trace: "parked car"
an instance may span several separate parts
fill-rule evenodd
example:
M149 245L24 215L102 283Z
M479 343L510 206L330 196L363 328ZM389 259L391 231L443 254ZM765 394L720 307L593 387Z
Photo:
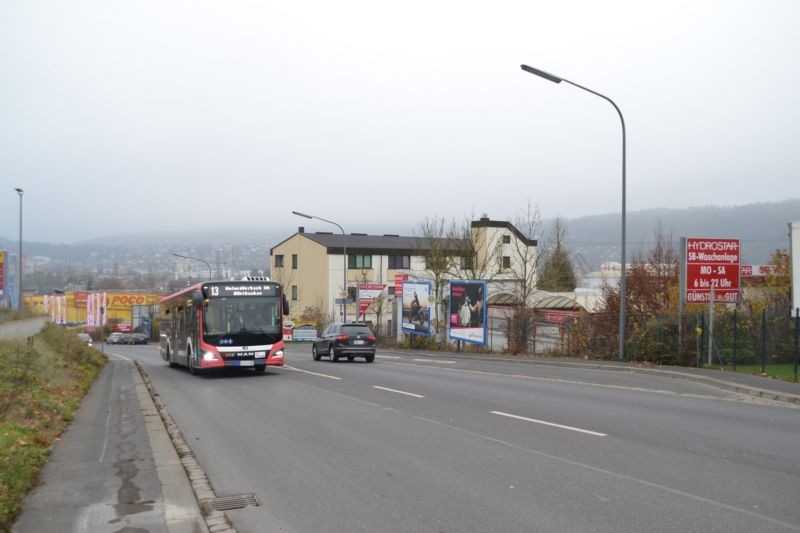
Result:
M107 337L106 342L108 344L126 344L125 337L126 334L119 332L113 332Z
M140 345L147 344L148 340L148 336L143 333L133 333L129 334L128 333L127 342L130 344Z
M93 345L92 344L92 340L91 336L87 333L83 332L77 334L78 338L83 342L89 346Z
M331 362L337 361L340 356L346 356L349 361L353 361L356 356L363 356L367 362L374 362L376 346L376 338L365 323L352 323L332 324L326 328L320 337L314 340L312 347L312 356L315 361L319 361L323 355L328 356Z

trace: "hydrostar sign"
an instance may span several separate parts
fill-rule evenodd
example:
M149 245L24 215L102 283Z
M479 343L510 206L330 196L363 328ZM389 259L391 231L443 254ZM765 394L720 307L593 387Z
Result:
M714 302L734 303L738 301L739 291L740 261L740 243L737 239L686 238L686 254L685 261L686 283L685 287L687 303L697 303L710 302L713 289Z

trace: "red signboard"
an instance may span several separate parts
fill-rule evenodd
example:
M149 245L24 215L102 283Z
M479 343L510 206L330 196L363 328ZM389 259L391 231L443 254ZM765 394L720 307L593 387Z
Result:
M5 261L5 251L0 251L0 297L4 294L5 285L4 281Z
M766 265L741 265L740 270L740 275L743 277L763 277L769 274L777 274L777 266L768 264Z
M574 314L570 313L550 311L544 311L544 321L553 323L562 324L569 322L574 322L576 317Z
M402 297L402 285L403 281L408 281L408 274L404 274L397 273L395 276L395 297Z
M714 301L719 302L734 303L738 301L739 293L740 261L740 243L738 239L686 238L686 302L691 303L702 303L711 301L712 288L714 295Z

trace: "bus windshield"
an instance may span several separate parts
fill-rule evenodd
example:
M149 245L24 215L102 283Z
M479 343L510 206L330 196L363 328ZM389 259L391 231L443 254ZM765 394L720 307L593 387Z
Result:
M204 315L203 332L205 336L218 336L236 334L266 334L272 337L281 334L281 315L280 301L278 297L259 297L215 298L209 299Z

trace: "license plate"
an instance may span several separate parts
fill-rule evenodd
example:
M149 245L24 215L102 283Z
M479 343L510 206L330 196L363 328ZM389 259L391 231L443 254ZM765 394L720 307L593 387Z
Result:
M365 341L361 340L355 340L354 343L356 345L361 345L365 344Z
M254 366L254 361L252 360L240 360L236 361L233 361L234 366Z

